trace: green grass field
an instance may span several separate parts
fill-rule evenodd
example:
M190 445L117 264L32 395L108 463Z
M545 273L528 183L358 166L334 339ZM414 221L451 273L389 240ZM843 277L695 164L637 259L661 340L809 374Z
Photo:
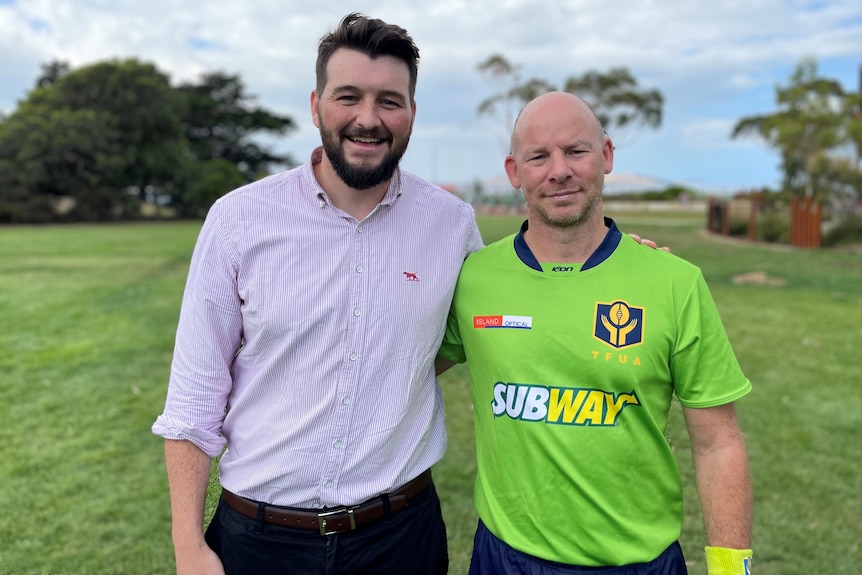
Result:
M93 226L0 228L0 440L0 573L133 574L172 573L169 508L161 440L150 434L150 425L162 408L180 299L198 222ZM755 572L759 575L857 575L862 572L862 321L862 254L857 251L798 251L724 241L702 235L703 217L614 213L621 228L655 240L703 268L742 366L755 388L737 407L749 446L755 490ZM466 368L458 365L441 379L447 405L450 447L435 473L450 536L451 574L466 573L476 516L472 506L473 434ZM675 411L670 431L686 486L686 518L682 541L694 575L705 575L702 554L703 535L681 414ZM486 242L516 231L520 218L479 218ZM733 277L760 271L760 282L736 284Z

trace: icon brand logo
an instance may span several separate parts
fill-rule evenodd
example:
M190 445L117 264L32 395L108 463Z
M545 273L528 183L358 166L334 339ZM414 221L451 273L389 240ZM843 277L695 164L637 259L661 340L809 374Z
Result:
M612 303L596 303L594 330L593 336L617 349L643 343L644 308L634 307L623 301L619 300Z
M419 281L418 277L415 273L407 272L406 271L402 273L406 276L406 281L414 281L418 282Z

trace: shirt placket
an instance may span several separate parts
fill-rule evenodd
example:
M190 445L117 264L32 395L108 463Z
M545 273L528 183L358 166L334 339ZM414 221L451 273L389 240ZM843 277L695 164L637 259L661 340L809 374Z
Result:
M341 374L339 378L331 432L329 437L326 461L321 478L321 499L325 506L334 506L339 501L338 488L344 463L348 441L349 424L353 417L355 402L362 370L362 353L367 335L367 326L366 314L369 298L367 276L367 243L363 222L358 222L351 237L350 258L346 272L348 277L348 304L345 308L348 315L345 319L347 326L345 334L345 346L337 348L343 354Z

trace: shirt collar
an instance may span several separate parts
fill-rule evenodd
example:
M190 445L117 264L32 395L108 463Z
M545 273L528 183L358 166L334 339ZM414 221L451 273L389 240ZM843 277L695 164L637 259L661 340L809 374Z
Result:
M610 218L604 216L604 222L608 230L602 242L584 263L581 267L580 271L585 271L597 266L604 261L609 258L619 244L622 238L622 234L618 229L614 221ZM526 219L522 225L514 240L514 247L517 255L522 262L529 267L537 271L543 271L541 266L530 249L524 237L524 233L528 228L528 222Z

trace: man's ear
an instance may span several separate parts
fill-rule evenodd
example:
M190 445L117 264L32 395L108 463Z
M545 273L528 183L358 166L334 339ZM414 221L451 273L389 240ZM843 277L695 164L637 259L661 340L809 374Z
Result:
M612 141L609 137L606 137L603 142L603 146L602 151L604 162L604 173L607 174L611 173L613 168L614 152L615 148Z
M515 189L520 189L521 185L520 178L518 174L518 170L517 163L512 154L508 154L504 162L504 167L510 183Z
M310 104L312 119L315 127L320 128L318 120L318 99L317 95L316 90L312 90L310 97Z

